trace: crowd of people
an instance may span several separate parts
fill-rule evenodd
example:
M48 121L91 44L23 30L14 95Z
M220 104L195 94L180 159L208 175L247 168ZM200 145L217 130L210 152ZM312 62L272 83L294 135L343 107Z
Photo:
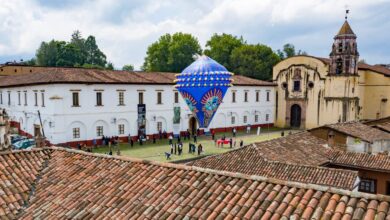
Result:
M174 136L173 135L161 130L156 134L152 135L148 137L141 134L133 138L129 133L128 138L128 143L132 148L137 141L140 146L144 144L147 140L151 140L153 144L157 142L157 140L168 139L168 143L170 150L164 153L169 160L172 155L176 155L180 156L183 155L183 147L184 149L183 141L188 140L188 154L195 154L200 155L205 152L202 144L198 144L198 138L201 134L201 132L198 128L191 136L191 132L187 129L186 131L182 132L178 135ZM106 136L101 136L101 143L96 139L92 139L92 147L87 147L87 144L78 143L77 148L81 150L82 149L90 152L99 145L105 146L109 146L109 150L108 154L111 155L113 154L112 147L118 151L117 153L119 156L120 152L118 144L120 140L118 136L114 136L110 137ZM211 130L210 134L213 141L214 141L215 147L219 147L223 148L227 144L230 148L234 148L238 145L243 148L244 143L242 139L238 140L236 139L237 132L237 128L232 128L230 137L226 137L225 132L220 138L216 137L215 130ZM250 131L247 127L247 132Z

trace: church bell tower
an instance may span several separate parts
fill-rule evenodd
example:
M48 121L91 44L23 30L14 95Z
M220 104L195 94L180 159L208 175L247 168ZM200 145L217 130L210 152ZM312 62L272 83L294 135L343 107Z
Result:
M329 75L349 76L354 75L358 75L358 62L359 54L357 48L356 38L357 38L355 34L351 28L347 20L347 15L345 21L341 28L337 34L334 38L334 41L330 55L331 62L330 66Z

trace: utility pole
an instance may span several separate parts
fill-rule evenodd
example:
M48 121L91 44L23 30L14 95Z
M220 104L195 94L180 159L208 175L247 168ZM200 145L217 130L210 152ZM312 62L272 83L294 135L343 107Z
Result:
M37 143L37 139L38 140L40 144L39 143L39 147L44 147L45 145L46 138L45 135L43 126L41 117L40 112L38 109L38 115L40 123L40 124L42 131L42 137L37 137L36 140Z
M38 116L39 118L42 131L42 134L45 139L45 135L43 126L40 112L38 109Z

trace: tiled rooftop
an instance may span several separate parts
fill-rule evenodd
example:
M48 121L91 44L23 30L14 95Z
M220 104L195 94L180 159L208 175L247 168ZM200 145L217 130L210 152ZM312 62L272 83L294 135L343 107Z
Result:
M0 87L10 87L41 84L64 83L69 83L84 84L82 83L105 84L165 84L174 85L175 73L153 72L139 72L117 71L93 69L77 68L57 68L49 67L39 72L22 74L18 74L2 77L0 83ZM259 80L250 78L244 76L234 75L233 78L233 84L239 86L275 86L276 84L269 82Z
M346 167L357 168L365 169L374 170L385 172L390 172L390 156L386 154L371 154L354 152L350 152L334 151L330 159L330 163L334 165L338 165Z
M363 140L371 143L376 140L390 140L390 134L381 130L372 127L364 124L360 122L344 122L346 123L341 123L326 125L324 126L353 137L362 139Z
M49 150L38 150L40 151L20 152L11 153L9 152L0 152L0 219L15 219L20 211L28 200L39 177L40 173L44 167L50 152Z
M296 133L283 137L262 142L255 143L255 148L258 149L258 155L267 160L272 161L286 162L289 163L307 165L312 165L316 166L327 162L329 154L331 148L327 146L327 141L310 134L308 131L304 131Z
M1 219L60 219L215 219L340 219L383 219L390 217L389 208L390 197L355 192L311 184L305 184L262 177L165 163L151 162L123 157L100 155L67 149L54 148L50 150L35 149L31 152L1 154L1 165L13 164L15 170L21 169L21 179L32 179L28 182L23 182L10 173L2 173L0 181L0 195ZM16 195L21 192L28 196L20 197L4 195ZM4 194L7 188L13 189L8 194ZM10 214L11 209L14 213Z
M382 130L390 133L390 116L388 117L380 118L378 119L370 120L363 122L364 124L381 129Z
M257 175L272 178L291 181L307 183L337 187L351 190L355 188L358 180L358 172L354 171L337 169L333 169L314 166L302 165L270 161L263 158L262 149L257 147L254 145L249 145L243 148L227 152L222 154L210 156L202 159L191 162L188 165L211 169L242 173L250 175Z
M377 125L373 127L376 127L384 131L389 132L390 132L390 122L385 122L383 123L377 124Z

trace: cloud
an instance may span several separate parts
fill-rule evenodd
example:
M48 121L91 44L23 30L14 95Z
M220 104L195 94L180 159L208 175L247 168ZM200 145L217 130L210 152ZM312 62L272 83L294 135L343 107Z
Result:
M358 37L358 43L361 57L371 63L390 63L390 44L387 38L390 31L390 2L386 0L371 1L361 0L296 0L292 1L282 0L210 0L206 1L198 0L166 0L162 1L144 0L119 0L115 1L97 0L15 0L2 2L0 9L0 62L31 58L42 41L48 41L52 39L69 40L71 33L78 28L84 36L94 35L101 50L105 52L108 58L118 69L125 64L134 64L138 69L142 64L148 45L157 40L161 35L180 31L190 33L197 37L203 46L213 33L221 33L225 32L244 37L249 43L261 43L269 45L276 50L286 43L293 43L297 49L301 49L317 56L328 56L334 35L342 25L345 4L351 9L350 20L351 25Z

